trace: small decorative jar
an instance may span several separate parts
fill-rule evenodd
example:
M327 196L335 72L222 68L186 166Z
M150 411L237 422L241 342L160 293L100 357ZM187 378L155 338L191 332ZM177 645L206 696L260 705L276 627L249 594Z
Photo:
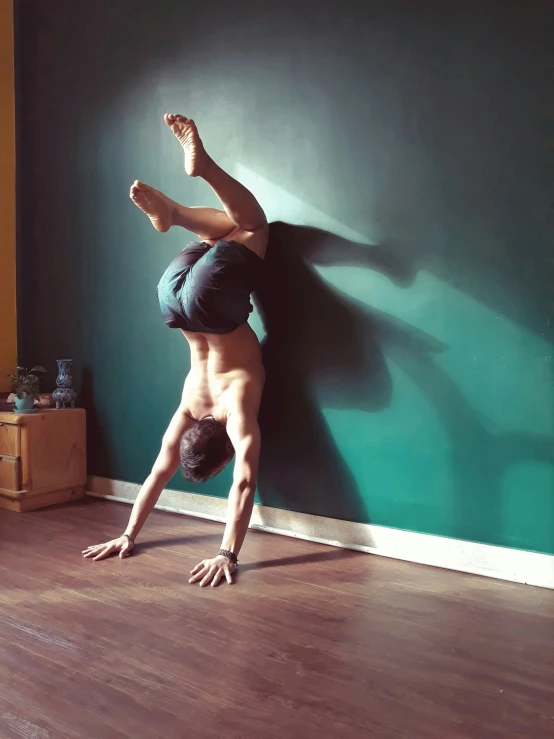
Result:
M73 381L71 373L72 369L73 359L57 359L58 369L58 375L56 381L57 389L52 393L52 397L56 405L57 409L69 406L74 409L76 400L76 393L72 388Z

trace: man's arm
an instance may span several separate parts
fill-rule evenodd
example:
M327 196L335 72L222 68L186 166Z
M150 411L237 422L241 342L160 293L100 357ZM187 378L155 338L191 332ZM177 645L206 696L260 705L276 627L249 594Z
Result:
M105 543L88 547L83 553L84 557L99 560L119 551L121 557L127 556L133 548L135 539L140 531L166 485L178 469L180 460L179 451L181 437L184 432L194 421L188 413L184 405L181 405L173 417L164 435L161 448L150 474L143 485L133 506L129 522L123 535L118 538Z
M261 441L256 414L242 410L230 414L227 423L227 432L235 451L235 461L232 486L229 494L228 503L227 520L221 548L238 556L248 528L253 508ZM210 584L215 587L224 575L229 583L233 581L231 575L236 566L226 557L219 555L210 560L204 560L192 570L189 582L200 582L201 587Z
M221 548L238 556L248 528L253 508L260 451L260 432L256 417L230 415L227 426L227 432L235 450L235 460L232 486L229 494L228 503L227 522L223 537Z

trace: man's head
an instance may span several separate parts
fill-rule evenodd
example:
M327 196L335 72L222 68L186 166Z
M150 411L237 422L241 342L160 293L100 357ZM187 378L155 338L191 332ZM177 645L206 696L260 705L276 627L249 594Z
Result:
M181 438L180 451L181 469L184 477L190 482L202 482L218 474L232 459L234 452L233 447L227 433L225 426L213 418L209 417L197 422L187 429Z

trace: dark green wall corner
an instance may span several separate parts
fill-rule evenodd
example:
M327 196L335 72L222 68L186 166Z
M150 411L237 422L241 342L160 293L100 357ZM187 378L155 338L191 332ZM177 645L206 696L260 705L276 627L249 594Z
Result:
M184 176L179 149L162 124L163 111L181 111L195 118L214 157L255 192L273 222L269 257L272 280L260 293L253 325L264 341L268 380L261 416L264 439L259 498L268 505L476 541L554 553L553 239L549 199L553 191L552 139L549 135L548 3L430 3L390 2L212 2L207 6L169 0L105 0L84 6L71 0L21 0L17 5L18 123L19 341L21 361L47 363L55 376L55 357L72 354L89 422L89 472L140 483L148 473L188 368L188 349L179 335L163 327L154 289L166 264L193 236L185 232L155 233L128 199L129 185L138 177L186 204L215 203L207 187ZM225 497L230 471L194 491ZM177 477L171 487L186 489Z

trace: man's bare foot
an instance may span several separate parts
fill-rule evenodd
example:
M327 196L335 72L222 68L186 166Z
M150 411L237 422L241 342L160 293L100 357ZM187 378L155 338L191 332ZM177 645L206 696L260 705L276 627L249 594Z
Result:
M173 202L165 195L161 192L141 182L136 180L130 190L130 198L140 209L148 215L155 229L161 232L166 232L173 224Z
M164 119L166 123L170 128L183 147L185 156L185 169L188 174L193 177L202 176L209 160L199 135L194 121L183 116L172 114L165 114Z

